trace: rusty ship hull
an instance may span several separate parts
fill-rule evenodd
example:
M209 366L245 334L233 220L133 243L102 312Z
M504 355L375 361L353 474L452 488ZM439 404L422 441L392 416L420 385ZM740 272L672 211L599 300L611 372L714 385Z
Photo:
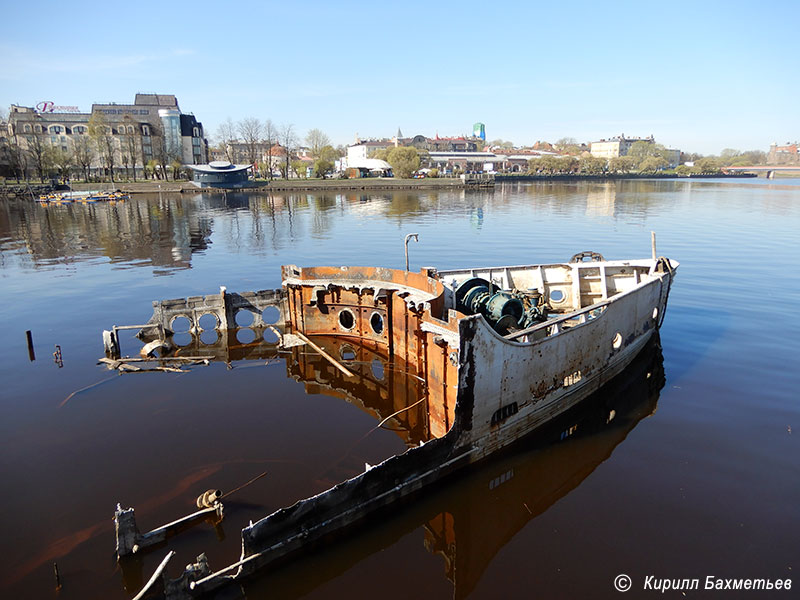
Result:
M679 263L664 257L612 262L591 254L589 262L581 254L566 263L441 271L429 267L417 272L370 267L282 267L282 289L238 295L229 293L156 303L153 319L142 331L144 337L168 336L176 318L187 318L196 332L201 314L212 313L220 330L236 320L236 313L245 309L255 315L254 327L276 331L281 346L310 343L347 376L347 357L365 349L391 363L394 359L412 368L423 390L409 399L396 394L393 416L404 415L414 428L425 432L409 440L407 450L320 494L274 512L242 530L242 559L218 572L199 562L184 574L181 586L170 585L173 598L212 595L217 588L235 585L300 553L305 553L349 531L366 526L383 511L409 499L465 467L493 455L573 407L624 370L657 332L665 315L669 290ZM335 356L316 346L312 340L325 337L337 340ZM275 316L272 324L262 317L271 306Z

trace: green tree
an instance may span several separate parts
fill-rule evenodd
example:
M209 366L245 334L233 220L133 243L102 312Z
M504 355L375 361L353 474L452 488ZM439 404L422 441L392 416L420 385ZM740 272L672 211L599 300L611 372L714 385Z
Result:
M60 149L53 149L52 155L53 165L57 170L62 182L65 182L69 178L70 172L75 165L75 158L73 153L71 152Z
M176 158L172 158L170 165L173 175L173 181L177 181L179 179L181 167L182 167L182 162Z
M302 160L299 159L291 161L291 167L294 172L301 178L305 178L307 174L307 162Z
M155 180L157 171L158 163L153 157L147 161L145 171L145 176L147 179L147 175L148 169L151 174L153 179Z
M582 157L579 161L579 172L586 174L598 175L604 173L608 166L606 159L598 157L587 156L589 157Z
M639 173L655 173L666 168L668 166L668 162L665 158L658 156L649 156L644 158L639 165Z
M616 173L629 173L637 167L636 162L631 156L621 156L617 157L611 158L609 162L609 171Z
M323 158L318 158L314 163L314 176L318 178L322 178L329 173L333 172L334 167L334 163L330 161Z
M419 169L420 163L420 156L415 147L405 147L399 146L389 149L386 160L392 167L395 175L401 178L407 178L411 177L413 173Z
M326 145L317 150L317 157L314 163L314 177L322 177L334 171L335 162L340 156L337 151L330 145Z
M666 148L662 145L644 141L638 141L633 143L627 153L627 155L633 159L637 168L641 168L642 163L645 159L653 157L657 158L661 158L668 162Z
M729 149L725 149L720 156L722 166L744 166L766 164L766 153L762 151L754 150L744 152L732 151Z
M697 167L690 167L686 165L682 164L675 168L676 174L683 176L689 176L698 172Z
M720 159L713 157L704 157L695 161L695 167L703 174L718 174L722 165Z

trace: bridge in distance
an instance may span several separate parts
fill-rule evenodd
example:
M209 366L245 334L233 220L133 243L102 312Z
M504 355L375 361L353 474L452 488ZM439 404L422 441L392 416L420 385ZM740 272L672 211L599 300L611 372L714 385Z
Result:
M800 165L794 165L768 166L763 165L759 166L730 166L722 167L722 172L750 172L759 173L764 172L769 180L773 178L776 172L793 172L800 173Z

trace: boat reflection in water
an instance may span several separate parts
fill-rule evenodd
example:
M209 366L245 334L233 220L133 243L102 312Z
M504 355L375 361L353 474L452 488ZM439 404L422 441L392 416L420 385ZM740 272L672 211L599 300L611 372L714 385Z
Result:
M423 527L426 550L443 558L445 577L453 584L455 599L470 595L494 557L525 525L575 488L606 460L640 420L653 414L665 380L660 342L657 333L625 371L575 407L491 458L446 479L403 509L385 512L345 538L275 564L236 586L245 598L298 597L308 593L350 569L360 561L388 547L411 532ZM260 338L246 345L238 341L235 331L223 332L214 344L203 344L196 338L179 352L224 361L285 359L288 376L304 383L306 391L340 398L359 407L401 437L409 448L432 439L425 401L427 394L423 380L410 364L387 363L386 355L337 337L316 336L312 339L329 354L340 359L355 376L349 378L319 354L302 345L286 350Z

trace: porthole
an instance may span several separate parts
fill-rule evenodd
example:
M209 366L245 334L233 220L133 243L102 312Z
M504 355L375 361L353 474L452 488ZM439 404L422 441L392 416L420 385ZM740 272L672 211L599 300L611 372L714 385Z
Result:
M219 341L220 337L220 333L213 329L205 330L201 332L199 337L200 341L203 345L215 345Z
M376 380L384 380L385 368L383 364L380 360L376 358L372 361L371 365L371 369L372 373Z
M377 312L373 312L370 318L370 324L371 328L375 334L380 335L384 332L384 320L381 314Z
M263 335L263 339L265 343L270 344L277 344L280 340L279 336L276 332L271 329L265 329Z
M617 332L613 339L612 344L614 349L618 349L621 347L622 343L622 337L621 333Z
M658 309L656 306L653 310L652 315L653 320L656 320L658 315Z
M254 342L256 338L255 331L249 328L241 328L236 331L236 338L239 343L244 344L249 344Z
M216 329L218 325L218 321L216 315L209 313L204 313L198 320L198 326L204 331L210 331Z
M179 347L183 348L187 347L192 343L193 337L189 332L180 332L173 335L172 340L173 344Z
M184 316L176 316L172 321L170 325L170 329L175 333L188 333L190 330L192 325L191 321L188 317Z
M263 321L267 324L273 324L277 323L280 317L280 310L275 306L267 306L262 312L262 317Z
M338 319L340 325L343 329L348 331L353 329L355 325L355 317L352 311L348 309L342 309L339 314Z
M549 299L554 302L558 303L563 301L565 297L564 291L556 289L557 290L551 290L549 294Z
M249 327L253 324L254 320L254 315L251 311L242 309L243 310L238 310L235 314L235 322L238 327Z
M355 360L356 356L355 350L350 345L346 344L341 346L339 352L340 356L343 361L351 361Z

